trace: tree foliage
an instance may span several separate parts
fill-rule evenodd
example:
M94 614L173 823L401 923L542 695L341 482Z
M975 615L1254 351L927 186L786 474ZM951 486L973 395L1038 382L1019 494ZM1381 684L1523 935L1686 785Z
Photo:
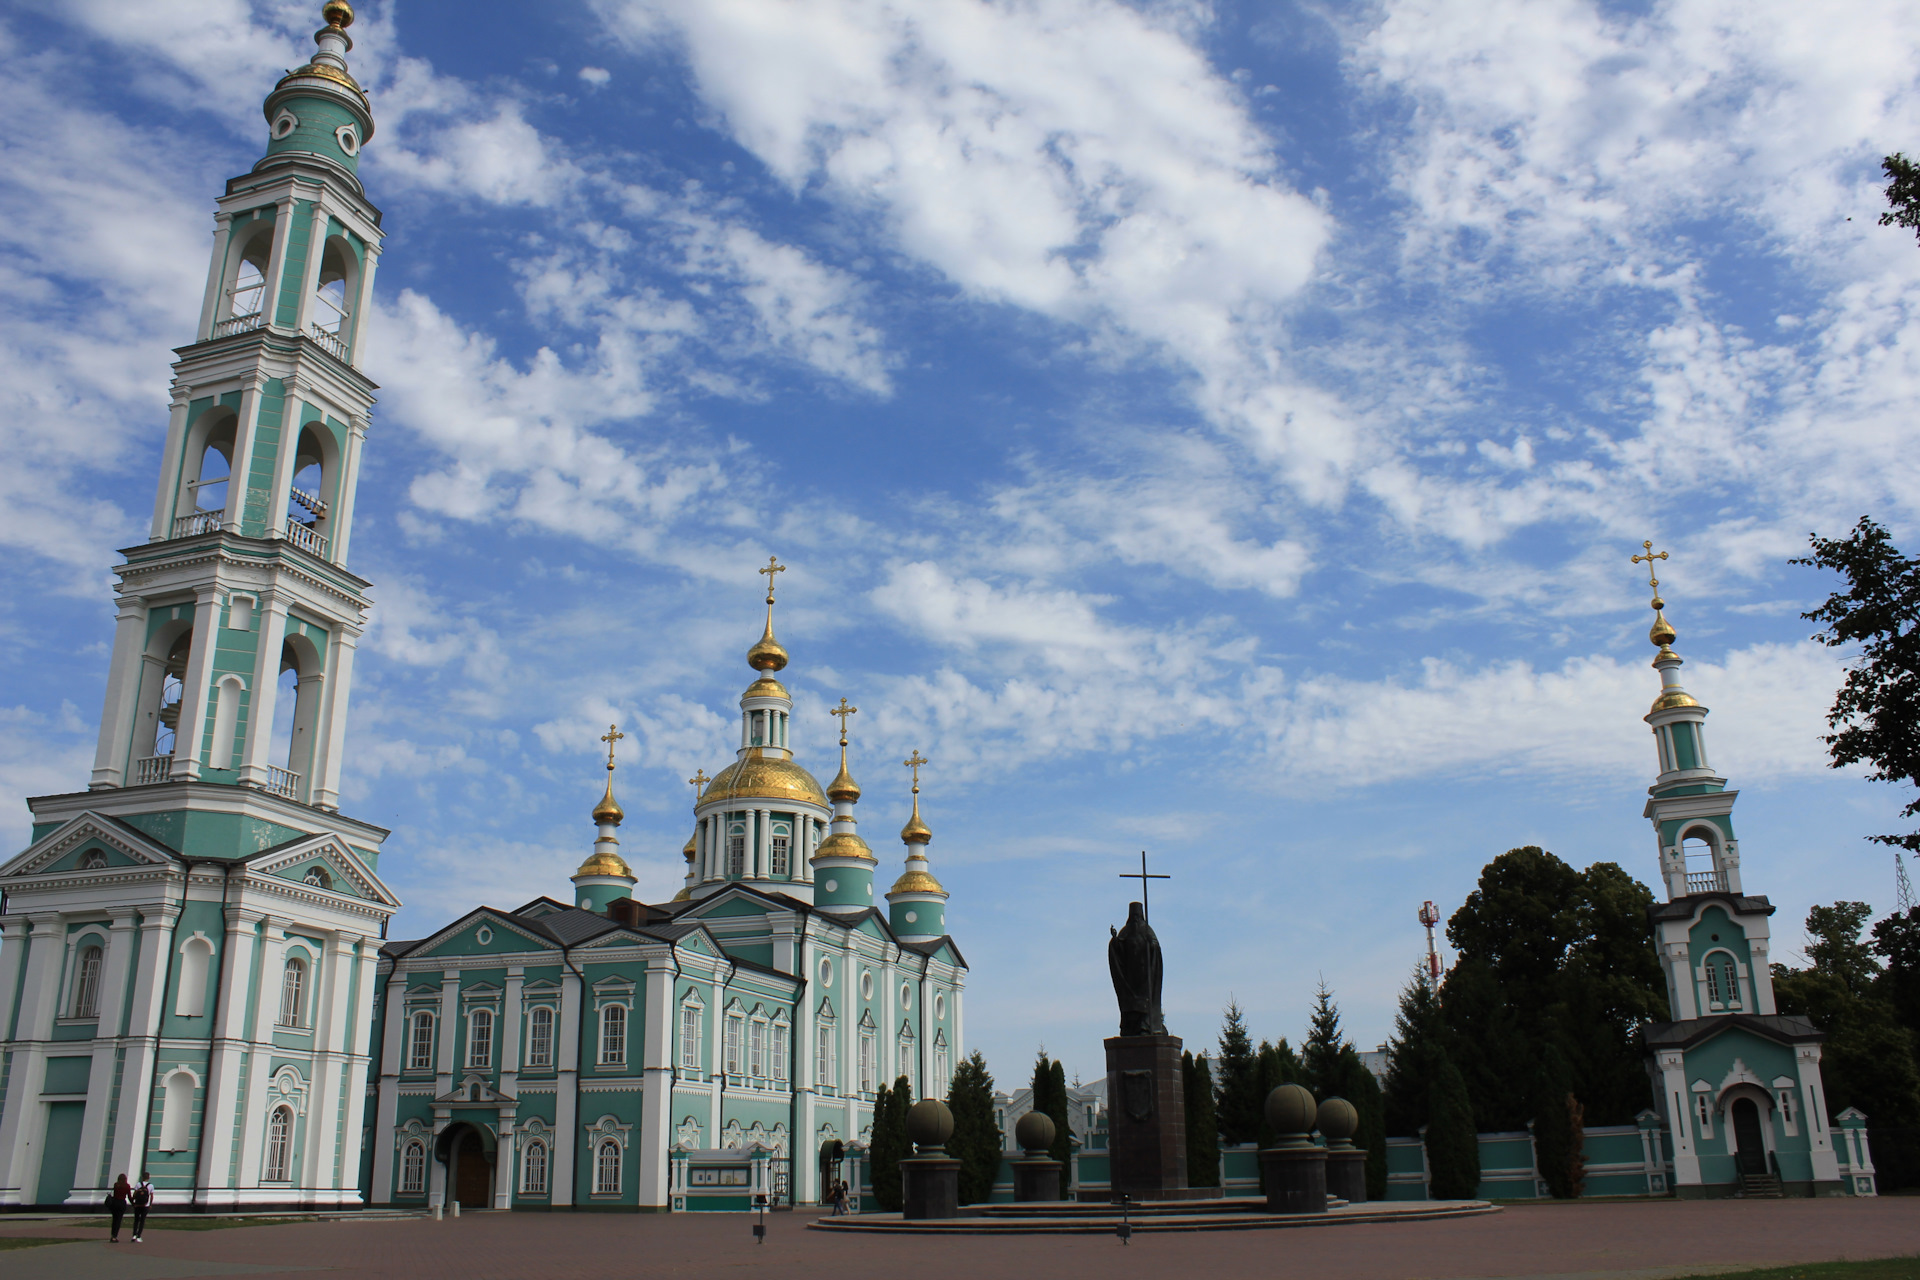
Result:
M1916 236L1920 238L1920 166L1899 152L1883 158L1882 170L1888 180L1885 193L1890 209L1879 216L1879 225L1904 227L1916 230Z
M1341 1051L1347 1047L1340 1025L1340 1015L1329 988L1323 977L1316 988L1314 1008L1310 1018L1308 1035L1301 1048L1300 1061L1304 1078L1302 1082L1322 1100L1336 1093L1340 1075Z
M1215 1062L1216 1116L1219 1141L1224 1147L1256 1141L1263 1119L1265 1093L1260 1091L1259 1064L1245 1025L1243 1011L1231 1000L1226 1009Z
M1430 1084L1438 1075L1442 1061L1447 1061L1446 1042L1448 1034L1434 990L1423 965L1417 968L1401 994L1389 1050L1389 1066L1384 1100L1386 1129L1395 1135L1414 1136L1429 1121Z
M1185 1107L1188 1184L1197 1187L1219 1186L1219 1140L1215 1118L1212 1076L1208 1056L1182 1052L1183 1092Z
M1261 1148L1272 1146L1278 1138L1266 1116L1265 1101L1275 1087L1289 1083L1302 1083L1305 1074L1300 1060L1283 1036L1275 1045L1262 1040L1255 1054L1255 1085L1254 1092L1256 1121L1253 1141Z
M954 1131L947 1148L950 1155L960 1160L959 1197L961 1203L987 1203L1002 1160L1003 1136L997 1122L993 1096L994 1082L982 1053L978 1050L961 1061L953 1076L946 1102L954 1117Z
M882 1085L876 1097L868 1158L874 1197L884 1211L899 1212L903 1205L903 1188L899 1162L911 1153L906 1131L907 1114L913 1102L911 1084L905 1076L900 1076L891 1088Z
M1072 1159L1072 1141L1069 1117L1070 1106L1063 1063L1050 1059L1042 1047L1037 1057L1032 1080L1033 1109L1049 1116L1055 1123L1055 1139L1048 1153L1050 1158L1062 1162L1062 1195L1071 1196Z
M1886 962L1875 984L1875 992L1894 1010L1903 1026L1911 1033L1920 1036L1920 907L1914 907L1904 914L1891 915L1875 924L1872 931L1872 952Z
M1834 732L1825 738L1833 768L1862 763L1870 765L1869 779L1920 786L1920 581L1920 562L1903 555L1893 544L1887 530L1864 515L1849 536L1841 541L1809 535L1813 553L1792 563L1837 571L1846 579L1848 589L1832 593L1822 605L1801 616L1824 626L1813 638L1831 647L1859 645L1859 656L1849 667L1826 720ZM1907 212L1920 209L1920 186L1912 165L1896 155L1887 161L1901 160L1907 188ZM1920 831L1870 837L1878 842L1920 853ZM1911 819L1920 814L1920 798L1905 805L1901 816Z
M1378 1081L1350 1043L1342 1047L1332 1087L1326 1096L1343 1097L1354 1106L1359 1117L1359 1127L1354 1137L1354 1144L1367 1152L1366 1170L1367 1193L1370 1200L1385 1199L1387 1182L1386 1135L1383 1094Z
M1477 1130L1464 1079L1450 1059L1443 1057L1429 1088L1429 1119L1425 1140L1429 1172L1429 1195L1436 1200L1469 1199L1476 1197L1481 1176Z

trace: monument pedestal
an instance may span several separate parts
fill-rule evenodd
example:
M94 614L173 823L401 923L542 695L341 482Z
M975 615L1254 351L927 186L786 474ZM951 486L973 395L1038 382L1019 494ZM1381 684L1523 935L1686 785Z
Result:
M1014 1176L1014 1200L1021 1203L1038 1202L1054 1202L1062 1200L1062 1162L1045 1158L1030 1158L1010 1161Z
M1116 1200L1124 1195L1140 1200L1195 1198L1187 1186L1184 1096L1180 1038L1170 1035L1116 1036L1105 1040L1109 1093L1110 1194ZM1202 1189L1206 1195L1218 1195L1213 1189Z
M948 1219L959 1217L958 1179L961 1162L958 1158L942 1156L916 1156L903 1159L898 1163L903 1179L903 1218L908 1220L925 1219Z
M1328 1149L1326 1160L1326 1189L1331 1196L1356 1204L1367 1201L1366 1174L1367 1153L1364 1149Z
M1282 1214L1321 1213L1327 1212L1327 1187L1328 1153L1323 1147L1305 1146L1261 1149L1258 1154L1269 1213Z

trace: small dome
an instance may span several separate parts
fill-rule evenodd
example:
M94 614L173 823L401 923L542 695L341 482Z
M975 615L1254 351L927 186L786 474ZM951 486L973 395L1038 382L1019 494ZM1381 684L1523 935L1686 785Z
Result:
M583 862L575 873L576 877L595 876L607 876L633 878L629 867L618 854L609 850L596 852Z
M856 802L860 799L861 789L849 773L843 758L840 770L827 788L827 795L831 800Z
M712 779L699 802L705 804L738 798L787 800L811 803L826 808L828 802L817 781L809 772L792 761L760 756L749 756L728 766Z
M351 5L344 0L329 0L322 8L323 19L327 25L344 29L353 23L355 15Z
M750 699L770 697L791 700L788 690L778 681L769 676L764 676L748 687L742 696L742 703Z
M685 860L690 864L696 859L696 839L695 835L690 835L682 850Z
M604 795L591 814L596 825L605 823L620 824L624 818L624 812L614 798L611 788L611 770L610 770Z
M919 815L916 807L915 812L901 831L901 839L906 843L930 843L931 832Z
M691 887L687 886L683 886L671 899L672 902L685 902L690 901L692 896Z
M1656 608L1656 617L1649 631L1649 641L1655 645L1663 648L1670 645L1678 635L1662 611Z
M1672 689L1663 693L1653 702L1650 713L1684 707L1698 706L1698 701L1682 690Z
M944 888L931 873L923 868L910 867L894 884L889 892L891 894L914 893L925 893L946 894Z
M872 862L877 860L864 840L856 834L847 832L829 834L814 851L814 858L829 857L856 858Z
M760 671L780 671L788 664L789 655L776 639L772 629L770 609L769 616L762 638L749 650L747 657L748 663L753 669Z

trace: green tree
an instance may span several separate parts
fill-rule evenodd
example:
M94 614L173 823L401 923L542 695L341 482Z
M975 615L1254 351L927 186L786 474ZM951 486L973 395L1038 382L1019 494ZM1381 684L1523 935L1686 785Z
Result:
M1895 225L1916 230L1916 236L1920 238L1920 166L1899 152L1883 158L1882 170L1889 181L1884 191L1890 210L1879 215L1879 226Z
M1031 1086L1033 1097L1032 1109L1050 1116L1055 1125L1055 1139L1048 1153L1050 1158L1062 1162L1062 1194L1071 1197L1072 1156L1072 1139L1069 1118L1070 1107L1063 1064L1048 1057L1043 1047L1037 1056Z
M1344 1045L1337 1067L1337 1085L1333 1094L1344 1098L1354 1106L1359 1116L1359 1127L1354 1138L1355 1145L1367 1151L1366 1171L1369 1200L1385 1199L1387 1181L1386 1134L1383 1092L1377 1080L1352 1045Z
M1831 647L1859 646L1859 656L1850 665L1826 720L1834 732L1825 738L1833 768L1866 762L1871 780L1920 786L1920 585L1920 562L1901 554L1885 528L1863 515L1850 535L1841 541L1809 535L1813 554L1790 563L1838 571L1846 580L1847 590L1832 593L1821 606L1801 616L1824 625L1812 638ZM1890 175L1899 161L1896 185L1905 183L1900 225L1919 210L1913 166L1898 155L1887 159ZM1869 837L1873 840L1920 853L1920 832ZM1911 819L1920 814L1920 798L1905 805L1901 816Z
M1003 1136L996 1119L993 1096L994 1083L982 1053L978 1050L961 1061L952 1078L947 1103L954 1117L954 1131L947 1148L950 1155L960 1160L959 1195L961 1203L983 1203L989 1200L1002 1160Z
M1341 1080L1340 1065L1343 1050L1348 1047L1341 1031L1340 1016L1330 990L1323 977L1316 988L1314 1009L1310 1017L1309 1031L1300 1053L1304 1084L1321 1100L1336 1094Z
M1557 1045L1549 1043L1536 1073L1531 1100L1532 1123L1537 1169L1555 1198L1569 1199L1578 1197L1577 1184L1584 1170L1583 1135L1575 1120L1579 1108L1569 1086L1571 1070Z
M1885 960L1885 967L1875 985L1875 995L1884 1000L1893 1008L1909 1032L1920 1034L1920 907L1916 907L1903 914L1889 916L1875 924L1872 931L1872 952Z
M1450 1059L1443 1057L1428 1092L1429 1123L1424 1139L1429 1169L1429 1195L1434 1199L1450 1200L1476 1198L1480 1179L1480 1162L1476 1127L1464 1080Z
M883 1084L876 1097L868 1157L875 1199L885 1211L900 1212L903 1205L903 1189L899 1162L911 1153L906 1131L907 1114L912 1104L911 1084L905 1076L900 1076L890 1090Z
M1417 968L1400 996L1392 1037L1389 1042L1389 1068L1384 1093L1385 1127L1389 1133L1412 1138L1429 1122L1430 1089L1443 1061L1447 1060L1446 1044L1447 1030L1435 992L1423 966Z
M1219 1186L1219 1142L1214 1110L1213 1084L1208 1056L1182 1052L1183 1091L1185 1108L1188 1184L1197 1187Z
M1814 905L1804 923L1809 939L1805 953L1815 969L1836 979L1853 995L1867 994L1880 970L1868 945L1859 937L1872 913L1870 905L1863 902L1841 901L1828 906Z
M1230 1000L1219 1040L1215 1079L1218 1138L1223 1147L1256 1141L1262 1121L1264 1096L1259 1087L1259 1065L1239 1006Z

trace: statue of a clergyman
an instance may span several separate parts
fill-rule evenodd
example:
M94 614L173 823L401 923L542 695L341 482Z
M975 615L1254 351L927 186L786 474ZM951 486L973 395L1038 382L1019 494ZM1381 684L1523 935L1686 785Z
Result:
M1132 902L1127 923L1117 931L1110 930L1109 957L1110 971L1120 1011L1120 1036L1166 1035L1161 1006L1162 958L1160 945L1146 918L1141 902Z

